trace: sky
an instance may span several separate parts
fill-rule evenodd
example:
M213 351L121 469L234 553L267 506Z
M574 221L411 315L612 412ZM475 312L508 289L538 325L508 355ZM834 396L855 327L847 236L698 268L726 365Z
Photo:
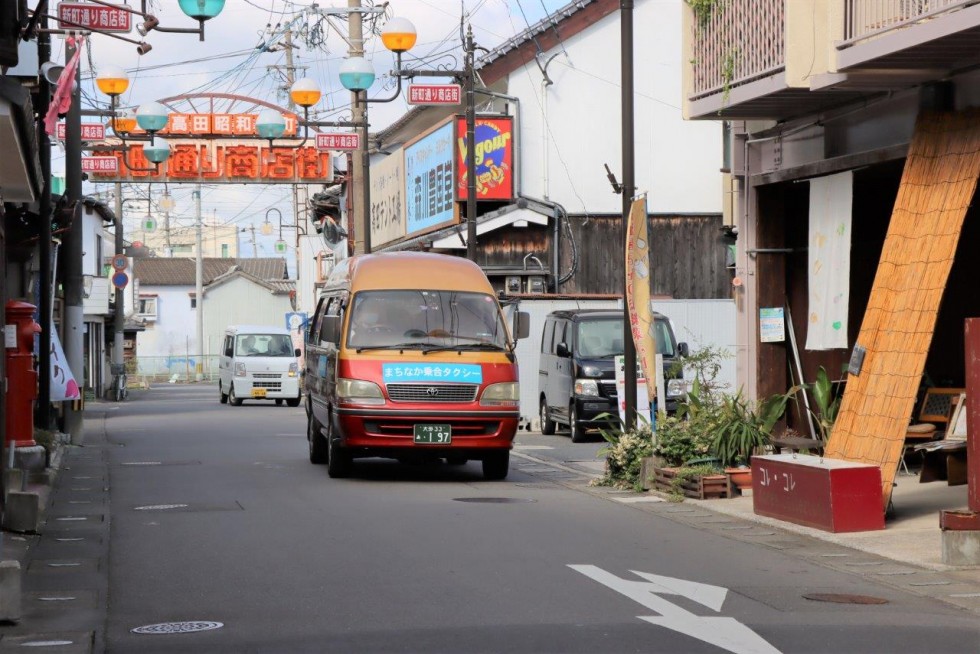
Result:
M347 24L339 19L326 20L309 10L314 3L321 8L346 7L347 1L227 0L223 13L205 24L205 42L193 34L151 32L143 38L134 30L127 37L148 42L153 48L144 56L137 55L136 45L94 33L81 61L82 107L108 106L108 98L97 91L93 75L104 65L122 66L131 79L129 90L120 97L120 105L134 108L143 103L193 93L233 93L285 105L287 101L283 73L287 62L283 42L289 25L293 31L293 65L299 67L295 76L314 78L325 94L310 116L319 120L348 120L350 95L339 83L338 67L347 55L348 45L338 32L346 34ZM403 57L403 66L461 68L460 16L473 27L476 45L491 49L566 4L570 0L391 0L386 3L362 0L364 7L387 6L378 19L378 30L388 17L406 17L415 24L419 39L415 47ZM208 220L243 228L241 255L252 256L251 226L261 226L268 213L276 225L275 235L266 237L256 230L258 256L276 256L273 249L279 222L273 208L279 208L288 226L292 219L291 188L287 185L205 185L202 194L202 215ZM377 36L370 36L364 46L378 77L368 97L390 97L394 87L384 76L393 68L393 58ZM193 185L172 185L168 188L177 205L170 215L174 229L193 226L195 209L191 194ZM180 11L177 0L148 0L148 7L164 27L195 27L195 23ZM382 129L408 111L403 95L391 103L370 105L371 132ZM147 210L145 201L126 204L124 215L127 233L135 232ZM163 190L160 184L144 185L124 185L123 197L151 197L152 203ZM64 171L64 152L56 146L51 157L54 174ZM108 195L113 185L86 183L84 193ZM64 61L64 41L57 37L52 44L52 59ZM228 107L229 111L245 111L243 107ZM129 0L129 5L139 7L139 0ZM284 240L293 242L287 229Z

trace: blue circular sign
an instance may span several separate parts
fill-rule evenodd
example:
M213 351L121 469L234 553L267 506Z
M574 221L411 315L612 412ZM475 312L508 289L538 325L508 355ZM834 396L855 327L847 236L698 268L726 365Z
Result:
M115 287L121 289L125 288L127 286L129 279L128 275L125 272L119 271L112 276L112 282Z

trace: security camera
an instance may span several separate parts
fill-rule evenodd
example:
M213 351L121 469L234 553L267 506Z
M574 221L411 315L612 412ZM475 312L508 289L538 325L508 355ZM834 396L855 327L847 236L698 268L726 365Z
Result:
M152 45L146 42L140 42L137 46L137 51L139 55L144 55L148 53L148 52L152 50Z

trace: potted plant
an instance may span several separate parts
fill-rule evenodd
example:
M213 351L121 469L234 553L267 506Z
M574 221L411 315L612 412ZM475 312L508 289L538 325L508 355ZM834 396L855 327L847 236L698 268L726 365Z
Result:
M739 394L725 397L712 431L711 452L717 457L734 484L740 489L751 488L751 469L748 464L752 454L769 446L771 442L773 428L783 415L789 400L801 387L794 387L785 393L767 398L753 406Z

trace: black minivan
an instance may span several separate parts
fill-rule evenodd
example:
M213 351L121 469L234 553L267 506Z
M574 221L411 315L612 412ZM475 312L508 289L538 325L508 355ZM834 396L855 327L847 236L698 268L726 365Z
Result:
M583 442L586 430L604 426L604 421L596 421L596 417L604 413L618 415L614 362L616 356L624 353L624 312L620 310L564 310L552 312L547 316L542 336L539 370L539 403L541 430L543 434L554 434L558 423L568 425L572 442ZM666 396L666 412L674 413L677 403L687 390L680 371L670 372L678 356L688 356L687 343L677 343L668 318L662 314L654 313L657 352L663 355Z

